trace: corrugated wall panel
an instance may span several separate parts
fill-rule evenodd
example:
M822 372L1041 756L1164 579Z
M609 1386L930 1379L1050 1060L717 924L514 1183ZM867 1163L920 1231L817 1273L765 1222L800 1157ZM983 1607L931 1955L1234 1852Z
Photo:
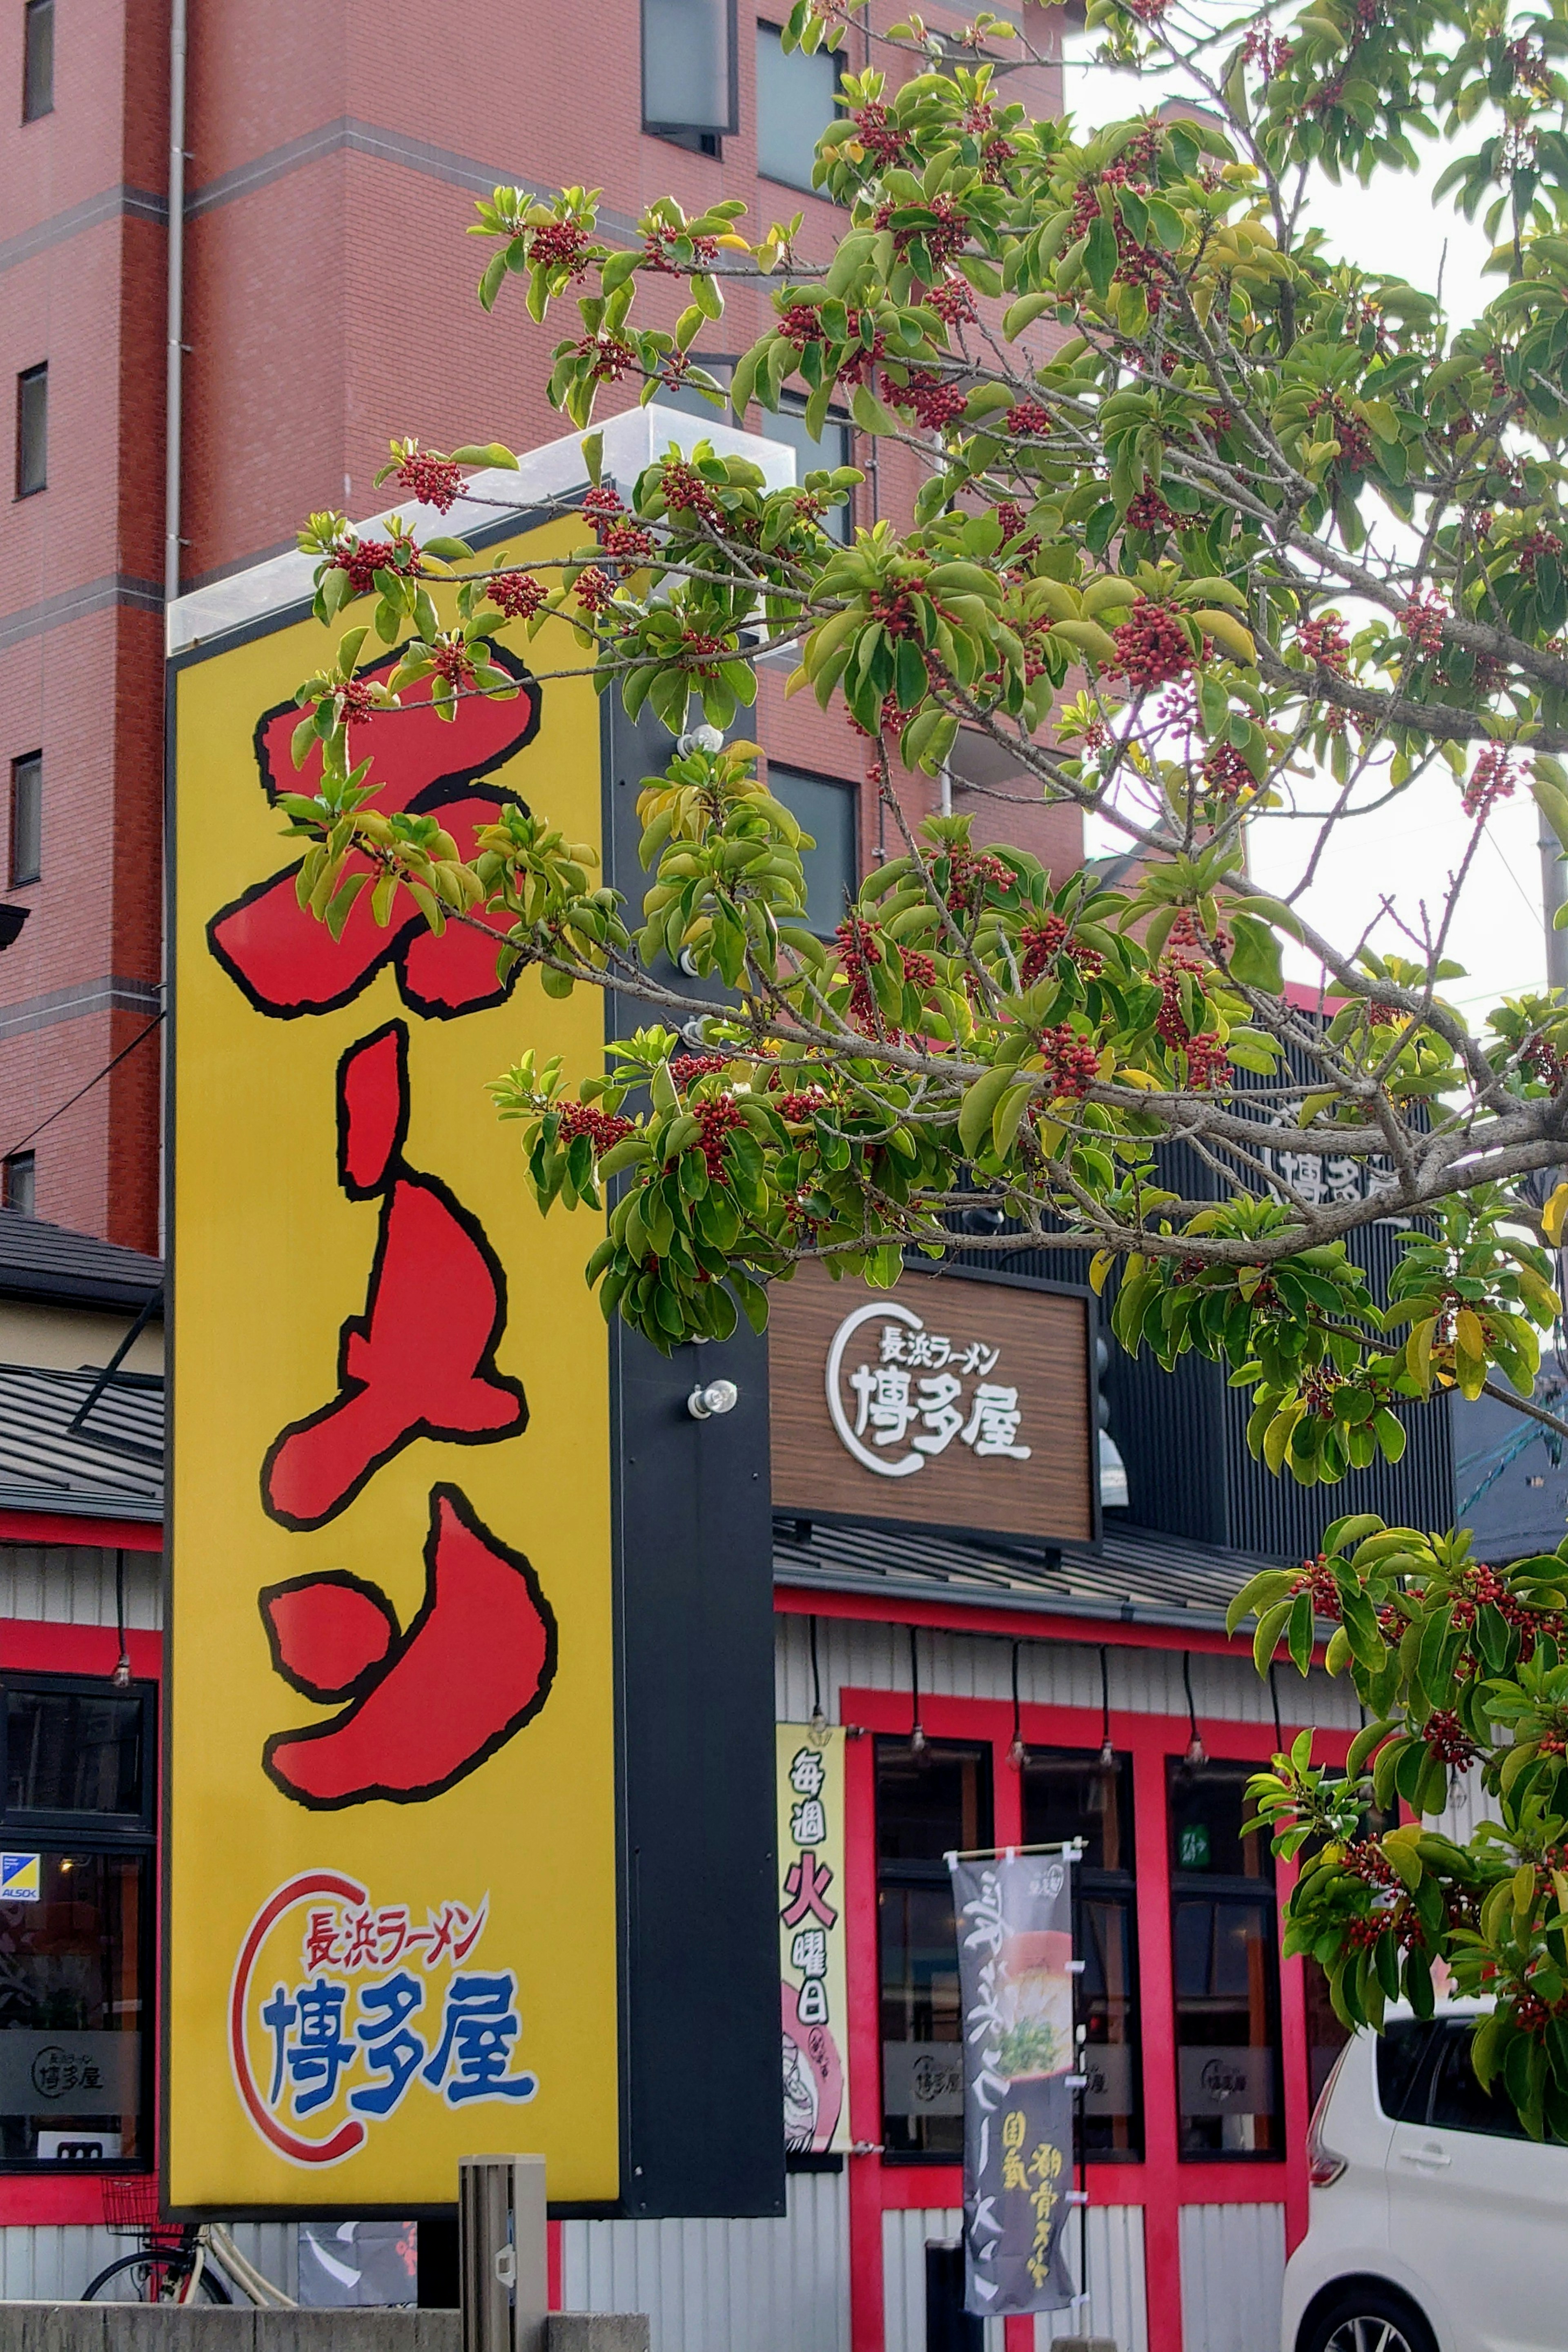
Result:
M822 1706L830 1721L839 1719L839 1693L846 1686L889 1691L910 1689L910 1632L903 1626L822 1616L816 1622ZM925 1694L1011 1702L1011 1641L923 1629L917 1635L921 1690ZM1056 1641L1027 1641L1020 1651L1019 1681L1023 1703L1098 1709L1101 1700L1099 1646ZM1185 1709L1179 1634L1172 1633L1172 1650L1109 1647L1110 1694L1112 1709L1183 1716ZM1194 1652L1190 1660L1194 1698L1201 1721L1272 1722L1268 1687L1247 1660ZM1303 1684L1291 1667L1277 1672L1280 1711L1284 1722L1353 1730L1361 1721L1354 1693L1317 1670ZM805 1721L811 1714L813 1696L809 1619L790 1613L776 1619L776 1701L780 1720Z
M1137 2206L1098 2205L1079 2210L1070 2229L1068 2256L1075 2280L1082 2292L1084 2274L1081 2231L1087 2218L1089 2314L1086 2321L1077 2310L1037 2316L1035 2326L1036 2352L1047 2352L1047 2346L1085 2335L1110 2338L1121 2352L1148 2352L1147 2308L1142 2209Z
M926 2352L925 2248L928 2242L956 2243L963 2229L960 2209L884 2210L883 2218L884 2352ZM984 2352L1003 2352L1005 2322L994 2320L984 2323Z
M134 2248L132 2239L97 2227L40 2224L0 2227L0 2301L77 2301L98 2271ZM242 2224L233 2224L233 2233L242 2253L268 2279L291 2296L297 2292L297 2239L292 2223ZM132 2285L120 2284L110 2292L114 2300L138 2300Z
M651 2352L848 2352L849 2288L847 2176L841 2173L792 2173L787 2179L787 2213L783 2220L694 2220L567 2221L563 2229L563 2294L564 2308L576 2311L643 2312L649 2315Z
M113 1626L116 1622L115 1554L110 1548L0 1545L0 1617L76 1624ZM124 1557L127 1627L135 1631L157 1631L162 1625L162 1555L127 1550Z
M1179 2213L1179 2240L1184 2352L1272 2352L1279 2338L1285 2254L1284 2209L1281 2204L1185 2205Z

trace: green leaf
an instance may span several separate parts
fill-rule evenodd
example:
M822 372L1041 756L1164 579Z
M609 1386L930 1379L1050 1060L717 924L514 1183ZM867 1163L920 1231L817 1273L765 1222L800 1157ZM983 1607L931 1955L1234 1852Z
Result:
M1282 987L1281 950L1279 941L1267 923L1254 915L1237 913L1233 916L1234 943L1228 959L1233 976L1241 985L1278 996Z
M1116 234L1112 223L1098 214L1089 231L1084 252L1084 266L1096 292L1102 301L1108 296L1119 259Z

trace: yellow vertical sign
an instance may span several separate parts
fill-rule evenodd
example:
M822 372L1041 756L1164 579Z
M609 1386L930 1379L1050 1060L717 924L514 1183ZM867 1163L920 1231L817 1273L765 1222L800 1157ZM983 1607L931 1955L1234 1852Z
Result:
M288 758L294 686L321 661L324 633L300 622L182 662L174 671L172 1605L165 1999L167 2194L175 2207L403 2206L453 2198L459 2156L484 2146L543 2152L552 2200L603 2200L618 2195L617 1992L607 1335L582 1273L594 1236L582 1216L541 1219L526 1192L515 1131L498 1123L484 1088L530 1043L578 1076L600 1065L603 1010L595 994L547 1001L532 974L500 991L490 941L456 926L437 941L416 921L377 932L363 891L338 942L299 909L274 795L300 787ZM518 660L519 694L503 703L468 698L447 726L415 694L354 735L388 782L379 806L433 814L464 847L506 794L535 801L574 839L600 841L598 707L586 681L536 686ZM570 525L532 536L522 560L565 553Z
M841 1727L782 1723L776 1725L782 2014L785 2145L794 2153L843 2153L850 2147L845 1917L845 1735Z

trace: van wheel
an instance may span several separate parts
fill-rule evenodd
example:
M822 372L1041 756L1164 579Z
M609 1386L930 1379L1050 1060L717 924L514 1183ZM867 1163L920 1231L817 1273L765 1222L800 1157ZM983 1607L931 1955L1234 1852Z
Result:
M1432 2331L1418 2309L1397 2292L1374 2281L1331 2291L1310 2315L1298 2337L1297 2352L1438 2352Z

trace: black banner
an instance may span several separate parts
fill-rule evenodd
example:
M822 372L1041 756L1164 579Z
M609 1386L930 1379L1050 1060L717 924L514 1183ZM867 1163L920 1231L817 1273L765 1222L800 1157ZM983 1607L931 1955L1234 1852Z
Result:
M963 2019L965 2308L987 2318L1063 2309L1075 2298L1061 2244L1072 2178L1074 2044L1070 1860L1055 1853L952 1863Z

